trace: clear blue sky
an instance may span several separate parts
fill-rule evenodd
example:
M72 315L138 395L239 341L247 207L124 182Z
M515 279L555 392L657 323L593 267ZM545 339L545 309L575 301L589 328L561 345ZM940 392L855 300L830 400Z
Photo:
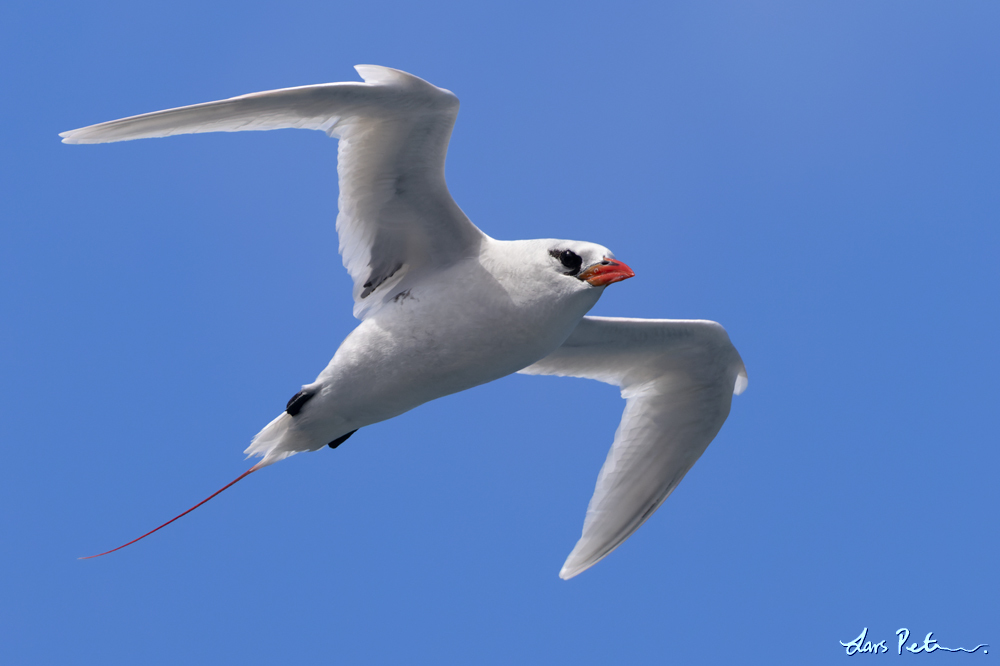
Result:
M951 647L1000 642L997 516L1000 239L1000 6L993 2L661 2L644 4L371 2L172 2L7 3L3 10L0 193L0 415L4 440L0 482L0 651L10 664L512 664L842 663L845 642L867 627L896 660L894 631L902 627ZM604 243L638 275L606 292L595 315L715 319L725 325L747 365L751 382L719 436L671 498L639 532L597 567L566 583L556 574L579 535L584 511L623 407L614 387L579 380L514 377L430 404L359 433L338 450L301 455L266 470L140 544L96 561L75 559L119 545L188 507L246 469L241 451L302 383L311 381L352 327L349 280L336 253L336 145L320 133L290 131L181 137L103 146L62 146L56 133L113 118L267 89L356 78L357 62L398 67L454 91L463 102L447 165L452 194L474 222L496 238L568 237ZM983 662L982 653L932 659Z

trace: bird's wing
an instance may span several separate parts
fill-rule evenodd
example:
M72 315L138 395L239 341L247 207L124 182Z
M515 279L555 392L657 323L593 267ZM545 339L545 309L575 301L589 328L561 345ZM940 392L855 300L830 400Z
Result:
M365 82L334 83L281 89L125 118L62 133L64 143L100 143L192 133L296 128L320 130L339 140L338 165L340 195L337 228L344 265L354 281L355 315L363 319L427 271L434 271L476 253L484 234L468 220L449 194L444 175L446 152L460 103L453 94L410 74L384 67L365 65L356 67Z
M526 374L543 374L589 378L618 386L627 402L614 442L598 477L594 494L587 509L582 535L561 570L560 577L569 579L599 562L644 523L676 487L709 445L729 414L732 395L741 393L748 383L744 364L722 326L712 321L684 320L652 320L594 317L585 317L565 343L550 355L520 371Z

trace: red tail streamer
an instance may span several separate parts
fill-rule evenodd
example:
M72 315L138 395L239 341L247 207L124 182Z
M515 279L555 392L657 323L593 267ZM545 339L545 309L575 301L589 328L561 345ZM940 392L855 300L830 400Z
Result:
M77 558L80 559L90 559L106 555L131 545L168 525L199 507L215 497L247 476L258 469L257 464L228 484L208 497L179 515L157 527L149 532L123 545L111 550L96 555Z

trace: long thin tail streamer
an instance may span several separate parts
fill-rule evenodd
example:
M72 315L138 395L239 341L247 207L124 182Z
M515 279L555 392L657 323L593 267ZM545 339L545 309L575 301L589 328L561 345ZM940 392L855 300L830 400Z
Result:
M241 480L253 472L257 470L259 466L255 465L228 484L197 504L175 517L143 535L123 545L113 549L96 555L77 558L80 559L90 559L106 555L129 546L161 529L166 526L191 512L215 497Z

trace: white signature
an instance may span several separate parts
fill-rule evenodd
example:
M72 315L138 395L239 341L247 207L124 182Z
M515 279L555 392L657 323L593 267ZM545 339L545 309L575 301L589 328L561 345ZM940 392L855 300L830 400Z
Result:
M939 650L951 652L959 652L974 653L983 648L983 653L988 655L987 644L981 644L972 649L962 648L950 648L940 645L933 637L933 632L928 632L921 645L914 641L910 646L905 646L910 634L909 629L901 628L895 633L898 638L897 654L901 655L903 650L916 654L923 652L929 653ZM866 626L857 638L849 642L840 641L841 645L846 648L846 652L849 656L860 653L870 653L875 654L888 652L885 640L874 642L870 640L866 640L868 629Z

